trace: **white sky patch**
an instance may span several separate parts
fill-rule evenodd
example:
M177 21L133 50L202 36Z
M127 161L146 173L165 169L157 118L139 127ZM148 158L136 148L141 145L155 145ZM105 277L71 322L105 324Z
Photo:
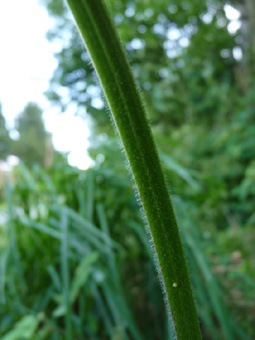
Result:
M46 125L49 131L51 131L53 136L53 142L56 148L60 151L65 152L69 152L68 159L69 163L74 166L77 166L81 169L86 169L92 165L92 160L88 157L87 152L89 145L88 138L90 133L88 127L87 123L80 117L75 115L75 108L70 107L70 108L67 112L59 114L58 110L50 110L46 114Z
M202 16L201 14L201 19L202 19L204 23L209 24L210 24L213 19L213 14L208 12L208 13L203 14Z
M229 5L225 5L224 8L227 19L231 21L230 22L227 27L230 34L234 34L240 29L241 25L241 21L239 20L241 15L241 14L238 10L233 7Z
M95 97L97 98L93 98L91 102L91 104L94 108L98 109L102 109L104 106L104 104L101 98L99 97Z
M145 44L144 41L138 38L134 38L131 42L130 44L133 49L139 49L143 48Z
M241 22L238 20L234 20L230 22L227 27L230 34L234 34L239 30L241 26Z
M73 110L63 114L56 114L56 110L48 108L50 105L43 94L48 88L48 83L57 64L53 54L59 47L49 43L45 37L47 31L53 24L46 11L36 0L9 0L0 2L0 101L3 107L3 112L6 118L8 127L13 128L15 118L23 109L27 103L31 101L39 104L44 111L44 117L47 130L53 134L53 142L56 149L60 151L70 152L69 159L73 166L77 166L83 169L87 168L92 164L87 154L89 130L85 121L78 117L74 117Z
M184 37L180 39L179 42L180 46L184 48L188 47L189 45L189 39L186 37Z
M230 5L225 5L224 8L227 19L232 20L236 20L240 19L240 14L241 16L240 12Z
M236 60L241 60L243 57L243 53L241 47L237 46L235 47L234 47L233 51L233 55Z
M168 30L167 35L168 39L173 40L177 40L181 37L181 33L180 30L174 27L170 27Z
M18 157L14 156L15 155L11 155L7 157L6 161L0 161L0 169L4 171L11 171L11 169L15 166L19 164L19 160Z

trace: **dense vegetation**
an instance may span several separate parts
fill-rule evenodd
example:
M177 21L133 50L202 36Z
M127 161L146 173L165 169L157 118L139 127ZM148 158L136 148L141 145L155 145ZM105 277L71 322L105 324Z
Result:
M90 154L96 164L86 172L70 167L59 154L50 168L43 169L43 154L28 161L30 154L16 153L26 164L14 169L5 191L6 201L1 203L0 290L0 335L3 340L34 339L172 339L172 334L167 319L147 236L144 230L141 213L133 193L123 155L106 113L106 105L94 73L88 62L88 56L68 12L61 0L44 1L50 13L56 17L56 27L48 35L50 39L61 39L65 44L57 56L59 65L53 77L47 97L63 110L71 103L77 104L77 114L93 121ZM174 200L191 275L204 339L251 339L255 337L254 329L255 309L254 253L255 193L255 149L254 54L253 35L250 13L245 6L240 7L243 14L241 29L234 33L229 32L223 1L178 1L170 3L165 0L132 1L106 0L114 17L147 106L152 127ZM7 156L10 143L8 133L1 122L1 160ZM234 57L240 49L244 56L240 59ZM244 40L243 26L247 35ZM238 7L241 2L231 4ZM35 161L42 166L32 165Z

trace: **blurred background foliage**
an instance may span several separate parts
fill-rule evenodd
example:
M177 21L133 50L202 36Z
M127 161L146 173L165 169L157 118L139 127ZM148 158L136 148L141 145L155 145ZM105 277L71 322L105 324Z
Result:
M53 105L65 111L69 105L76 105L77 113L92 125L89 153L95 164L86 171L71 167L63 155L53 150L50 138L43 125L41 108L30 102L17 119L16 126L20 138L14 140L10 138L0 108L0 159L5 160L8 155L16 155L22 162L10 172L0 172L1 198L0 227L0 335L3 340L38 339L110 339L114 340L127 339L174 339L173 330L169 325L148 239L143 226L143 216L133 190L133 183L122 150L110 121L107 106L91 63L71 17L62 0L41 0L55 19L55 26L48 33L48 39L60 43L61 47L56 55L58 65L46 95ZM155 137L174 201L189 266L204 339L254 339L255 305L255 258L254 254L255 192L255 80L254 67L255 47L254 4L252 0L212 1L183 0L179 1L153 0L136 1L106 0L107 5L116 24L146 104L150 124ZM231 30L231 23L226 14L226 5L239 11L238 29Z

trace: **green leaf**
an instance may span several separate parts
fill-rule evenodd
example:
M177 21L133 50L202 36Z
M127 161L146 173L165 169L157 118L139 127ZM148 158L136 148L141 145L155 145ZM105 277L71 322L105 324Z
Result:
M3 336L2 340L14 340L29 339L34 336L35 333L37 329L39 322L39 320L37 316L29 315L23 317L20 321L15 324L14 329L9 332L5 335Z
M190 174L188 170L183 167L178 163L170 156L164 153L160 152L160 157L165 167L173 171L196 190L197 191L199 191L201 188L199 184Z
M98 259L100 255L96 252L92 252L84 257L76 269L71 287L70 298L72 304L76 299L81 289L85 284L88 278L91 273L93 266Z

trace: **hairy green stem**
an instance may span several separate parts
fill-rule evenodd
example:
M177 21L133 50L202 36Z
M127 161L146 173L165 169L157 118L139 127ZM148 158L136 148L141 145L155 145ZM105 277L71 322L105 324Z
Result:
M66 0L73 14L85 43L96 71L112 113L116 126L124 147L134 178L149 227L155 249L166 298L169 304L177 338L181 340L196 340L201 339L199 324L183 249L173 207L150 128L147 121L143 104L133 75L114 25L102 0Z

